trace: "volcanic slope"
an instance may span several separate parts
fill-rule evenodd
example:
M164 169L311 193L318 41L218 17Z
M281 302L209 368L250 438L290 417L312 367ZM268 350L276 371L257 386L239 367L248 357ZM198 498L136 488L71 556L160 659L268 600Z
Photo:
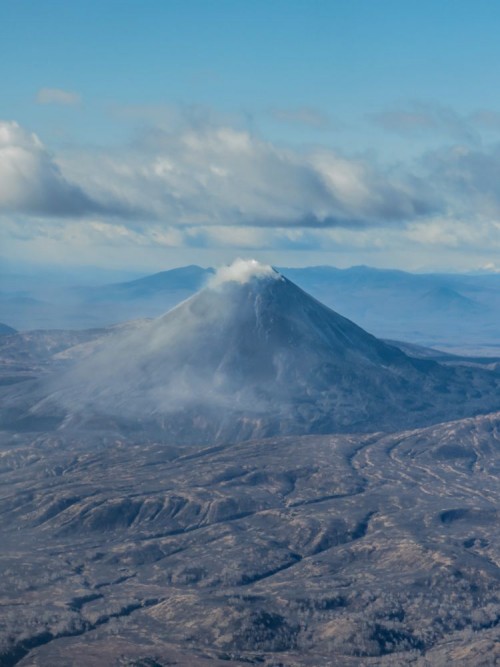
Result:
M145 429L169 441L217 443L276 435L391 430L413 427L500 409L500 374L491 371L462 367L445 367L433 361L411 358L323 305L274 270L251 261L217 275L208 286L157 320L139 323L132 331L120 331L88 349L75 350L74 364L37 389L39 395L30 407L30 415L57 416L65 427L112 424L124 428Z

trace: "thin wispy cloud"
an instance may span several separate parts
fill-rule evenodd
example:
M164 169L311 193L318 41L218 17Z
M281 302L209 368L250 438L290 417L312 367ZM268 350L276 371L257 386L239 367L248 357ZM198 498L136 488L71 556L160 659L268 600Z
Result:
M479 116L471 115L462 115L450 108L435 104L414 103L405 108L384 110L376 113L369 114L368 117L374 124L387 131L406 136L412 136L432 133L453 139L458 142L471 143L480 143L480 136L478 132L477 121L481 122Z
M57 88L48 88L44 87L39 90L36 95L36 102L41 105L48 105L77 106L82 103L82 96L78 93Z
M485 148L461 146L454 146L437 150L425 156L424 163L430 177L444 192L448 193L449 204L465 218L470 220L472 225L477 218L490 218L495 221L500 218L500 147L496 144Z
M469 116L470 122L480 129L485 130L500 131L500 112L495 110L487 109L481 109L474 112Z
M303 125L318 130L327 130L332 128L333 124L329 116L317 109L309 107L300 107L295 109L279 108L274 108L270 110L271 116L278 122L296 125Z

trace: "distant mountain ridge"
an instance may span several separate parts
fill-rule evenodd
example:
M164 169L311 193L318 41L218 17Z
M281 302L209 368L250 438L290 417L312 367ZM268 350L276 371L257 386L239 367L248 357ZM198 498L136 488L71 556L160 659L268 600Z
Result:
M196 265L189 265L164 271L130 281L110 284L104 287L84 288L75 288L86 298L92 300L109 300L115 298L121 298L133 299L155 295L170 290L195 292L202 288L207 279L216 272L211 268L204 269Z
M439 347L464 354L485 353L497 354L496 348L500 339L500 274L413 274L398 270L377 269L364 266L341 269L325 266L279 269L281 273L328 306L348 317L379 337L402 340L426 346ZM88 287L81 287L43 293L36 291L30 301L29 291L0 293L0 305L3 320L20 330L98 328L133 319L156 317L191 296L215 274L213 269L192 265L158 273L131 281Z
M15 333L16 333L16 329L5 324L0 322L0 336L5 335L11 335Z

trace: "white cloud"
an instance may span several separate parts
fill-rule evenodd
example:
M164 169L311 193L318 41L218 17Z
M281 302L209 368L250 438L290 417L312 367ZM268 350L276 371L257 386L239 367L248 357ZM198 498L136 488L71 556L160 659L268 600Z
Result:
M492 273L500 273L500 267L493 262L487 262L487 263L480 267L480 270L485 272Z
M97 207L79 186L67 180L51 156L36 135L29 133L14 122L0 122L0 210L57 216L67 216L78 215Z
M473 220L456 218L452 216L439 216L423 222L417 222L410 224L405 234L409 240L429 248L434 247L462 248L470 250L487 249L491 251L500 249L500 222L486 218L477 217Z
M423 254L426 248L453 253L473 247L477 256L498 246L500 211L500 148L456 146L427 154L420 162L391 169L381 165L371 156L348 157L328 148L297 149L276 145L238 127L198 119L172 128L150 128L125 147L87 150L74 149L52 154L37 137L13 122L0 122L0 213L11 216L4 236L20 242L36 236L76 249L87 242L103 248L157 248L164 250L183 248L195 255L203 250L233 254L263 252L334 252L347 247L354 255L378 250L402 254L403 248Z
M39 90L36 96L36 102L42 105L53 104L67 106L77 106L81 104L81 95L75 92L65 90L56 88L48 88L44 87Z
M304 152L276 146L257 137L246 131L227 126L187 127L180 131L151 130L134 143L132 147L123 150L61 156L59 161L68 175L100 202L108 198L121 202L123 207L143 211L142 215L136 217L139 225L146 218L166 221L168 225L189 226L320 227L378 225L414 219L434 209L437 204L431 188L415 177L395 176L366 160L341 157L329 150L312 150Z
M139 214L128 202L124 204L115 198L113 193L107 188L96 190L97 198L65 173L58 161L45 147L36 134L27 131L14 121L0 121L0 212L20 213L38 216L71 218L96 214L125 217Z

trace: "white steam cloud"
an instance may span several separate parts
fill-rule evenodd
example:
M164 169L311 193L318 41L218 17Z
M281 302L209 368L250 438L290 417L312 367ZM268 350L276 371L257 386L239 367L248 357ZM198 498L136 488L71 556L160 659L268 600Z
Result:
M231 265L222 267L218 269L213 277L209 280L208 287L215 288L227 282L236 282L242 284L246 283L253 278L269 278L276 279L281 276L269 265L263 264L254 259L246 260L238 258Z

